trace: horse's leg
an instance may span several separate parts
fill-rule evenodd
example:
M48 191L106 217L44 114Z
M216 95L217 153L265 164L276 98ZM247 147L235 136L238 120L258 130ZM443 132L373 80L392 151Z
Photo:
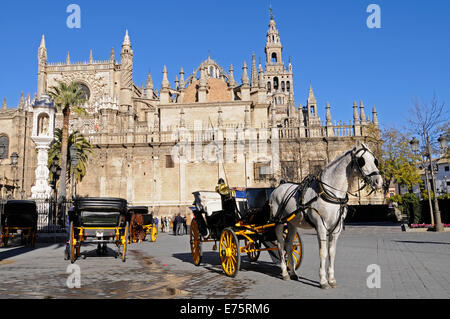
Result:
M320 282L320 287L323 289L328 289L331 287L330 286L327 279L326 272L327 248L327 233L325 227L319 224L317 227L317 233L319 246L320 264L319 272Z
M295 271L295 265L292 254L293 246L293 241L296 234L296 228L293 224L289 223L287 224L288 228L288 233L285 240L285 249L290 267L289 271L290 279L293 280L298 280L298 277Z
M334 264L336 252L336 247L337 241L341 231L338 232L333 234L329 234L329 245L328 250L329 258L328 277L328 281L329 285L333 288L337 287L336 278L335 280L334 271Z
M280 263L282 274L283 280L288 280L291 278L290 277L287 271L287 266L285 262L285 251L284 247L283 230L284 226L283 224L279 224L277 225L276 225L274 230L277 238L277 244L278 250L280 257Z

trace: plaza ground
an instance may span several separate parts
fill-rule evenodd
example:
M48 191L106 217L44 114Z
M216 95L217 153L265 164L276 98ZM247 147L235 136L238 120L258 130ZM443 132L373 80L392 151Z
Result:
M319 264L318 243L314 231L301 231L304 249L304 257L300 268L297 272L300 277L299 281L282 281L280 267L272 262L267 252L262 252L258 262L250 262L246 255L242 255L241 269L235 278L226 277L221 267L218 252L212 250L213 243L203 243L203 263L197 267L192 262L188 235L174 236L170 233L159 233L156 243L129 244L126 263L114 257L112 245L107 256L99 257L95 255L95 246L83 246L81 251L87 254L87 259L78 259L75 264L80 267L81 288L67 288L67 280L70 274L66 272L70 262L63 259L64 243L47 238L46 242L38 241L35 250L16 245L0 249L0 298L94 298L107 299L111 298L156 299L185 298L196 299L215 298L238 299L303 299L308 298L321 299L350 298L379 299L409 299L450 298L450 233L414 232L402 232L399 226L346 226L338 242L335 271L338 287L330 290L320 290L318 268ZM380 270L380 288L369 288L366 281L373 272L368 271L368 265L378 265Z

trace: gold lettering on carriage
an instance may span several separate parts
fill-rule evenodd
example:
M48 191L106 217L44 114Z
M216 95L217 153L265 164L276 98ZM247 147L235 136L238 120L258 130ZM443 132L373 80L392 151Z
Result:
M188 302L186 306L181 306L180 313L183 314L207 314L209 318L211 316L214 310L214 306L204 306L200 305L196 306L197 305L192 305L189 303Z

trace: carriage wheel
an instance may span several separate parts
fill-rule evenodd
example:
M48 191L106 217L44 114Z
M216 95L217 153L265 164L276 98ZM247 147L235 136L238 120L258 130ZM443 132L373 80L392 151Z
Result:
M202 257L202 244L201 237L199 231L197 222L194 220L192 220L190 230L190 244L193 261L196 266L200 265Z
M150 239L151 242L155 242L157 238L157 228L154 223L151 228Z
M257 261L260 255L260 249L259 251L260 246L258 242L252 242L248 245L248 239L245 239L245 245L249 247L246 248L249 250L254 250L256 251L248 252L247 251L248 258L249 256L250 261L255 262Z
M125 232L123 237L122 240L123 247L122 250L122 261L125 262L126 260L127 244L128 238L128 234L129 222L127 222L125 228L124 232Z
M302 240L299 233L297 231L296 233L293 241L293 245L292 256L295 263L295 271L299 268L303 258L303 247ZM288 259L287 258L287 253L285 259L287 267L290 268ZM283 237L286 238L287 233L287 229L283 232Z
M226 228L222 233L220 238L219 247L219 253L222 267L228 277L235 277L238 272L240 268L240 264L241 260L240 252L239 241L234 231L230 228Z
M74 263L76 259L75 252L76 245L75 242L75 232L74 228L73 221L70 222L69 239L69 257L71 261L71 263Z
M36 234L37 232L35 228L33 228L31 232L29 240L31 248L35 248Z
M1 246L6 248L8 243L9 237L9 231L6 227L6 230L5 227L2 227L1 232L1 239L0 244Z

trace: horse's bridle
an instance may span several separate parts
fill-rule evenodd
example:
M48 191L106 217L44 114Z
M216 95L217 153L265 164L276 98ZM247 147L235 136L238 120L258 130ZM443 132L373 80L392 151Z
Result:
M378 166L378 160L372 152L363 145L362 148L355 152L351 152L352 159L352 163L355 167L356 165L357 170L359 173L365 184L362 186L360 190L364 188L367 184L368 185L372 188L372 190L370 194L376 189L374 184L371 178L370 177L378 175L382 175L381 174L378 170L373 172L369 174L365 174L362 169L362 168L365 164L365 159L364 161L363 155L367 152L371 154L374 157L375 161L375 166L379 167ZM361 156L357 157L357 154L362 151L363 152Z

